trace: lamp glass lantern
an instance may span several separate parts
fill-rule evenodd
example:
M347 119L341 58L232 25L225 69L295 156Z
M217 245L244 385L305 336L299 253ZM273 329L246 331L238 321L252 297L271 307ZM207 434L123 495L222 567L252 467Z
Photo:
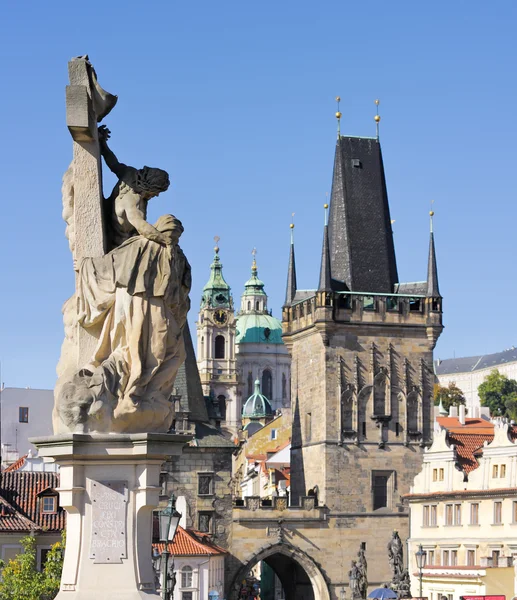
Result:
M175 496L172 494L167 507L160 511L159 512L159 534L161 542L166 543L173 540L175 535L182 515L177 511L175 506L176 500Z
M426 565L427 553L428 552L424 551L422 546L420 543L418 551L415 554L416 561L417 567L420 570L424 569Z

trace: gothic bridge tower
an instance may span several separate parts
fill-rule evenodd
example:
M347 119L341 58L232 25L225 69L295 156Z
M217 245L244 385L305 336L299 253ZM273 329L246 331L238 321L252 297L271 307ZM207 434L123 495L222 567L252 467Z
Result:
M379 139L337 135L331 199L324 229L319 284L314 291L297 291L293 241L291 245L286 297L283 309L283 338L291 355L291 386L293 413L291 468L291 490L294 501L316 486L318 501L329 509L329 527L346 527L351 549L366 541L368 560L375 571L377 561L385 567L385 548L393 529L398 529L403 539L408 536L408 509L400 502L421 467L423 448L431 442L433 410L433 349L442 330L442 299L439 291L433 233L431 228L427 281L399 283L381 148ZM378 571L370 579L382 581L382 573Z

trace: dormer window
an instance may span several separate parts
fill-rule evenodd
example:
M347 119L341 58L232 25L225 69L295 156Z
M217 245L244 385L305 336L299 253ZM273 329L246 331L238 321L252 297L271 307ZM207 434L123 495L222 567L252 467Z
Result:
M57 513L57 496L44 496L42 499L42 513L46 514Z

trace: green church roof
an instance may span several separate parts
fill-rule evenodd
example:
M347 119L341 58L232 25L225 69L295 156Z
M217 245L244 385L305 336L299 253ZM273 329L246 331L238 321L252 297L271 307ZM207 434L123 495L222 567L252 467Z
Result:
M247 343L283 344L282 337L282 328L281 321L270 315L265 313L244 313L237 316L236 331L236 344Z
M210 277L203 289L201 307L213 307L232 308L232 303L230 287L224 279L222 271L223 266L219 257L219 246L214 247L215 255L211 267L211 272Z
M242 416L244 418L261 418L273 415L273 410L269 401L260 391L260 383L258 379L254 383L255 388L254 392L248 399L243 407Z
M252 275L250 279L245 283L245 290L243 296L254 295L252 296L261 295L266 296L264 289L264 283L257 276L258 271L256 262L254 257L251 271Z

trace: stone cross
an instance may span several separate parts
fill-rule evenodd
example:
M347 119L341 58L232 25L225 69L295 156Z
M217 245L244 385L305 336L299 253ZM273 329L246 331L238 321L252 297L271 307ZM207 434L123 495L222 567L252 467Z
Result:
M105 254L106 249L103 211L102 172L100 148L98 138L97 123L100 119L95 109L96 80L94 71L87 56L73 59L68 63L70 84L66 88L66 117L67 125L73 139L73 159L72 163L73 177L75 246L74 259L86 257L99 257ZM77 363L80 368L92 355L96 345L96 337L78 326Z

